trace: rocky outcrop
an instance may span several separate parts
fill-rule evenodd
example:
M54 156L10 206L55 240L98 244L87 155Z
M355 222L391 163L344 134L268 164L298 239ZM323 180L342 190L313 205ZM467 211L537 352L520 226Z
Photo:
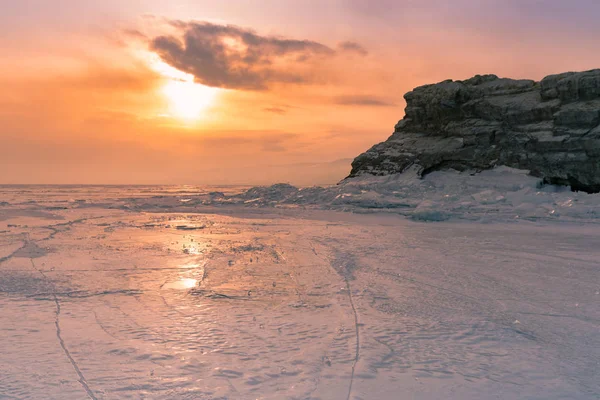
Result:
M542 178L548 183L569 185L575 190L600 193L600 69L585 72L560 74L546 77L542 81L503 79L493 75L476 76L464 81L446 81L436 84L419 87L405 95L407 105L404 118L396 125L394 133L387 141L376 145L353 160L350 178L365 174L384 175L400 173L411 167L417 167L422 175L441 169L482 170L500 165L529 170L532 175Z

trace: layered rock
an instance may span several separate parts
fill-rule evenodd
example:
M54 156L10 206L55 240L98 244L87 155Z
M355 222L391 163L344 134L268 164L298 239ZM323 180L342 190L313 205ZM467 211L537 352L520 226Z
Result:
M374 146L353 161L350 178L365 174L382 175L400 173L411 167L417 167L422 175L441 169L481 170L500 165L529 170L532 175L542 178L549 183L569 185L575 190L600 193L600 70L547 76L542 81L503 79L493 75L476 76L464 81L446 81L436 84L419 87L405 95L407 105L404 118L396 125L394 133L387 141Z

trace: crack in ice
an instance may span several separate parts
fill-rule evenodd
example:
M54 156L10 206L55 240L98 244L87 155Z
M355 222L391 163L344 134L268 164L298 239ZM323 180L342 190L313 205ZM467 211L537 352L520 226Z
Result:
M85 377L81 371L77 363L72 356L65 343L61 333L60 320L61 308L59 300L54 291L53 296L56 307L55 320L56 334L59 344L67 358L73 367L79 378L78 381L86 392L89 398L93 400L98 400L89 386ZM36 267L33 259L29 259L33 268L37 271L54 287L53 283L50 280L44 272Z
M12 258L21 251L26 248L27 244L28 245L27 237L25 234L25 240L23 241L23 245L14 251L10 254L4 257L0 257L0 263L6 262Z
M356 367L360 357L360 335L359 328L358 315L354 303L352 295L351 288L348 278L344 277L348 294L349 301L354 315L355 330L356 338L356 345L354 363L353 361L351 376L347 398L349 400L351 395L355 376Z
M110 290L95 292L79 291L63 292L41 293L33 294L26 297L33 298L40 300L47 300L47 298L42 296L47 296L49 295L53 297L84 298L88 298L100 296L115 295L119 295L117 294L132 296L136 295L143 294L143 291L137 290L124 289L120 290ZM40 273L43 270L39 270Z

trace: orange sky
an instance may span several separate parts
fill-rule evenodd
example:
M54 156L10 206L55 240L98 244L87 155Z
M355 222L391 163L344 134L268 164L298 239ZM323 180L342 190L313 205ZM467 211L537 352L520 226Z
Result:
M594 17L600 15L600 3L589 0L571 1L568 8L559 0L502 1L380 0L242 0L217 3L211 0L183 1L62 1L24 0L5 4L0 19L0 86L0 183L104 183L259 184L289 182L302 185L334 183L348 174L350 159L391 134L394 125L403 115L403 94L415 86L448 78L463 79L478 73L493 73L503 76L538 79L549 73L600 68L596 39L600 30Z

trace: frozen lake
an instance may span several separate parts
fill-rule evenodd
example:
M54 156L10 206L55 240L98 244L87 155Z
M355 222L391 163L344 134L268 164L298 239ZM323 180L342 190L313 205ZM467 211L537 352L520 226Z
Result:
M0 398L15 399L476 399L596 399L600 397L600 224L589 222L524 221L491 223L456 221L424 223L381 212L366 215L304 208L248 207L232 205L181 207L141 206L145 197L157 194L142 188L50 188L4 187L0 195ZM161 191L164 201L184 204L195 195L193 189Z

